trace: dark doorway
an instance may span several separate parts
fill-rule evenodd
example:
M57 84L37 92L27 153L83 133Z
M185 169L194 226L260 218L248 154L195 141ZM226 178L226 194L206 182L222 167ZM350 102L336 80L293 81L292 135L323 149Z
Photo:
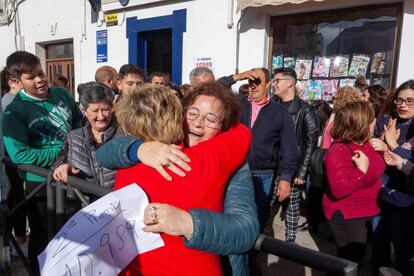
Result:
M148 74L149 74L155 71L167 72L171 74L172 70L172 29L163 29L159 30L149 31L139 33L145 42L145 61L145 68Z
M128 17L126 23L128 43L128 57L129 63L137 65L145 69L150 73L154 70L158 70L171 72L171 80L176 84L180 85L182 81L183 41L183 35L186 31L186 8L179 10L174 10L171 15L167 15L142 19L135 17ZM169 50L164 50L165 47Z

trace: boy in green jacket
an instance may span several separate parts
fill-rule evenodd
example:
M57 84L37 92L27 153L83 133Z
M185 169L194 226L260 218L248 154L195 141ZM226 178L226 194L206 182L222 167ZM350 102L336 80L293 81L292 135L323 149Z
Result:
M72 96L63 88L53 87L49 88L46 75L42 69L39 58L29 52L17 51L7 58L6 65L13 77L12 81L20 82L23 87L4 111L3 124L3 137L5 146L13 162L17 164L32 164L39 167L48 168L54 163L62 147L67 134L70 130L81 127L82 116ZM37 256L43 251L47 244L47 230L45 189L42 189L36 196L27 202L29 226L31 232L29 242L29 261L35 273L39 275ZM25 181L27 195L46 179L31 173L21 172L21 176Z

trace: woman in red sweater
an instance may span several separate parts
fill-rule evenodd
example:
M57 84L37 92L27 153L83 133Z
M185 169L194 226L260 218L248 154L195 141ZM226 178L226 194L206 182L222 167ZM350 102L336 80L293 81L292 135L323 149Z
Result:
M348 103L336 113L335 119L331 135L334 140L325 157L324 161L328 182L328 186L323 198L323 209L332 230L338 250L338 256L358 263L362 262L364 256L367 238L367 225L371 218L379 213L378 196L381 184L380 178L385 169L385 164L381 155L374 150L368 141L372 137L376 120L375 120L373 108L366 102L359 101Z
M243 162L249 149L251 137L250 132L247 128L238 123L240 109L238 104L231 92L217 83L203 85L197 88L187 102L185 113L184 127L186 144L191 147L182 151L191 159L190 163L192 170L184 177L173 177L171 183L162 177L156 170L141 163L133 167L118 171L115 184L115 190L136 182L146 192L150 202L166 203L187 211L193 208L205 208L215 211L221 212L223 208L224 191L229 177ZM165 88L149 85L124 98L117 108L117 117L120 125L128 135L137 137L144 141L158 141L169 144L180 142L183 138L182 129L182 108L178 99ZM173 236L161 233L165 246L139 255L123 270L122 275L222 275L219 256L212 254L186 248L181 237ZM191 238L192 229L189 229L189 235L184 235L187 240ZM157 224L157 217L153 216L153 222Z

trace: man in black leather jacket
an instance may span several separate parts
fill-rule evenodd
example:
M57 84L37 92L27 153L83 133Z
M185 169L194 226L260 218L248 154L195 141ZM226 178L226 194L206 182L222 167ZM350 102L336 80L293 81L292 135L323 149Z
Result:
M297 171L292 184L292 188L286 212L286 218L285 223L286 227L285 236L287 242L294 242L296 238L300 214L300 194L307 178L308 171L311 155L317 144L318 136L318 130L316 117L314 113L310 108L309 104L299 98L296 94L296 83L297 79L296 72L289 68L279 68L274 71L274 77L272 81L272 85L274 93L277 98L276 100L285 106L290 114L294 123L300 157L298 163Z

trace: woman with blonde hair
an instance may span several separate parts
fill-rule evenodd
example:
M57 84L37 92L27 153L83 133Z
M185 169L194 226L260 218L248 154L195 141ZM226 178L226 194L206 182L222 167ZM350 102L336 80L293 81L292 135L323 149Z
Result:
M337 111L331 133L334 140L327 152L324 161L328 185L323 198L323 210L332 230L338 250L338 256L359 263L363 261L367 239L367 224L380 210L378 204L378 195L381 185L380 178L386 168L381 155L375 151L368 141L372 137L376 121L374 115L374 111L369 103L361 101L354 101L346 104Z
M223 210L224 195L228 178L244 161L250 145L250 131L238 123L239 107L230 92L215 82L198 87L186 102L184 129L185 136L190 147L182 151L191 159L191 170L184 178L173 176L170 183L154 169L142 164L118 171L115 186L115 190L136 182L147 194L151 203L146 209L144 216L145 231L161 232L165 246L137 256L120 275L203 275L207 270L209 275L218 275L222 274L219 256L213 254L186 248L184 239L191 240L193 235L193 221L188 211L196 207L218 212ZM178 98L164 87L145 85L135 93L127 96L117 105L117 119L126 133L143 141L159 141L169 144L180 142L183 136L182 123L182 108ZM183 214L181 224L175 227L183 232L166 234L165 228L160 227L166 219L167 204L180 208L174 210ZM163 165L168 170L173 171L174 164L168 162Z
M362 100L361 96L357 89L353 87L349 86L339 87L336 94L333 100L333 110L324 131L322 138L322 143L321 148L328 149L331 143L332 143L331 130L333 126L336 111L337 111L347 104L347 103Z

